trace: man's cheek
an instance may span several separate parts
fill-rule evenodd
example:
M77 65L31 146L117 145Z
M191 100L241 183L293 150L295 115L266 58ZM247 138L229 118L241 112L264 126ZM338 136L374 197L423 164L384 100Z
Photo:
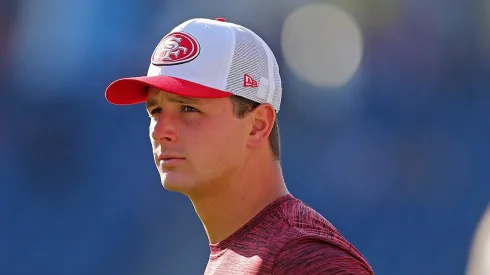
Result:
M152 121L149 126L149 138L151 142L152 146L152 148L155 148L156 143L154 139L153 140L153 135L152 135L154 131L155 126L155 122L154 124L153 121Z

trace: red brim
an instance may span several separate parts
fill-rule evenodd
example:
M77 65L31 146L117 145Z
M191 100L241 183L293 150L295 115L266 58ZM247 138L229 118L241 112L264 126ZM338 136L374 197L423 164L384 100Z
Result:
M142 77L136 77L119 79L111 83L107 88L105 94L106 98L110 103L118 105L128 105L146 102L147 98L147 91L148 87L153 87L160 90L186 97L203 98L220 98L232 96L232 93L219 90L181 79L168 76L144 76Z

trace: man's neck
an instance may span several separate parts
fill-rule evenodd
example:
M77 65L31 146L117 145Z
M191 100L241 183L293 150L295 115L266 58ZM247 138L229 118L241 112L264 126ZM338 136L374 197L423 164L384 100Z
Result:
M201 220L208 236L209 242L213 244L217 243L227 238L239 229L254 217L268 205L278 198L283 196L289 193L284 183L279 163L271 165L278 166L254 173L243 173L249 175L237 179L231 184L228 184L232 187L224 192L217 192L213 195L208 195L200 197L193 197L191 200L197 213Z

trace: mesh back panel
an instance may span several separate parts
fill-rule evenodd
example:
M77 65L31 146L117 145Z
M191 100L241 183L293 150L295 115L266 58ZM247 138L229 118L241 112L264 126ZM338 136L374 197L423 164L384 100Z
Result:
M274 92L271 102L270 102L278 112L281 99L281 82L277 63L271 51L265 44L261 43L261 39L252 32L247 29L238 26L235 30L235 48L230 70L227 80L226 90L243 97L261 103L265 103L270 92ZM263 97L259 96L260 83L262 78L266 79L265 83L262 79L262 84L269 82L276 87L274 91L267 88ZM244 75L247 74L259 83L259 87L255 88L251 87L244 87ZM271 64L269 64L268 55L266 51L268 51L271 58ZM272 75L269 75L269 66L272 66Z
M274 56L273 57L273 75L275 82L275 92L273 97L272 104L276 109L278 111L280 108L281 101L282 95L282 87L281 80L279 72L279 67L276 60Z

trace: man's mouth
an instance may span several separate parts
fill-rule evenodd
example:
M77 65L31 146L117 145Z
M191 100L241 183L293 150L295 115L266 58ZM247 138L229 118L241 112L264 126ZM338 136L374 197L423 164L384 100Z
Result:
M180 162L184 160L186 158L177 155L169 154L160 154L157 160L157 165L160 166L171 166L175 165Z

